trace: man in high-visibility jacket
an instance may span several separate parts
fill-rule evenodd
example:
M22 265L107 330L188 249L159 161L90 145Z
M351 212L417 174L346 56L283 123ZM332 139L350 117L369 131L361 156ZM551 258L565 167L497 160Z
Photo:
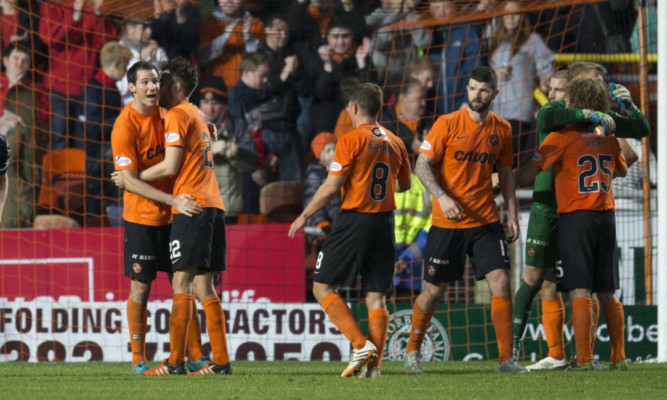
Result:
M430 194L426 191L417 176L412 174L412 188L408 191L394 194L397 208L394 212L395 220L396 258L394 276L394 284L397 298L408 297L418 294L423 289L423 271L422 264L428 229L431 225L431 216L432 202Z

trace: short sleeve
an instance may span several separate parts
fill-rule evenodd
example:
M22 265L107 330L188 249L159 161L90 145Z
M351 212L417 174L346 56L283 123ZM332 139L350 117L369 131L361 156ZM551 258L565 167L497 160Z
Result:
M406 148L401 142L401 165L398 174L397 179L403 182L412 180L412 174L410 168L410 164Z
M439 117L432 127L419 149L420 152L436 160L439 160L443 159L446 146L446 141L448 130L448 125L444 117Z
M165 123L165 146L168 147L174 146L185 147L186 136L188 131L189 119L187 113L176 107L174 107L167 112Z
M354 161L355 152L354 150L353 141L356 135L348 134L343 136L339 139L334 152L334 158L330 165L329 174L345 176L351 174Z
M114 160L114 164L115 170L139 170L139 163L136 145L137 141L137 135L136 128L134 124L129 123L128 119L122 113L114 124L111 137Z
M567 143L566 136L559 132L552 132L547 136L538 150L533 156L531 162L543 170L545 170L562 158L564 152L567 147Z

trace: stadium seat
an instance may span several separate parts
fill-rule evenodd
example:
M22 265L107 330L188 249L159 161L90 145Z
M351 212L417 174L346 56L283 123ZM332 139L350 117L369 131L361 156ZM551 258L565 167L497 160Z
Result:
M51 215L37 215L35 218L34 225L33 225L35 229L57 229L74 228L78 228L82 226L76 221L72 218L63 215L53 214Z
M301 182L295 181L282 181L280 182L273 182L262 187L260 194L260 214L266 216L271 222L278 223L290 223L303 211Z
M85 151L80 149L67 148L53 151L46 154L42 160L43 168L41 190L39 198L39 207L48 212L52 211L70 216L82 218L84 210L85 198Z

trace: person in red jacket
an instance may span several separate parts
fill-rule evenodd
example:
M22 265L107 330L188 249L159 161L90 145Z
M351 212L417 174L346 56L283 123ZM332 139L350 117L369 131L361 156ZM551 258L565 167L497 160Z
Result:
M68 147L69 134L73 132L73 124L75 120L76 99L80 96L86 83L93 78L95 71L99 69L98 52L106 42L116 39L117 33L112 23L104 18L102 11L104 0L93 0L92 7L84 7L84 0L76 0L71 4L43 2L40 11L42 17L39 28L39 35L50 50L50 66L45 78L45 86L50 90L52 114L51 119L51 150Z

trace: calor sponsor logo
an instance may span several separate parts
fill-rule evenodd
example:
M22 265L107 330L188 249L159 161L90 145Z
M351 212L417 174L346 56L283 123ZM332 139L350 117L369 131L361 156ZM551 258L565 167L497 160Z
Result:
M433 147L432 146L428 141L424 140L419 148L425 150L429 150Z

